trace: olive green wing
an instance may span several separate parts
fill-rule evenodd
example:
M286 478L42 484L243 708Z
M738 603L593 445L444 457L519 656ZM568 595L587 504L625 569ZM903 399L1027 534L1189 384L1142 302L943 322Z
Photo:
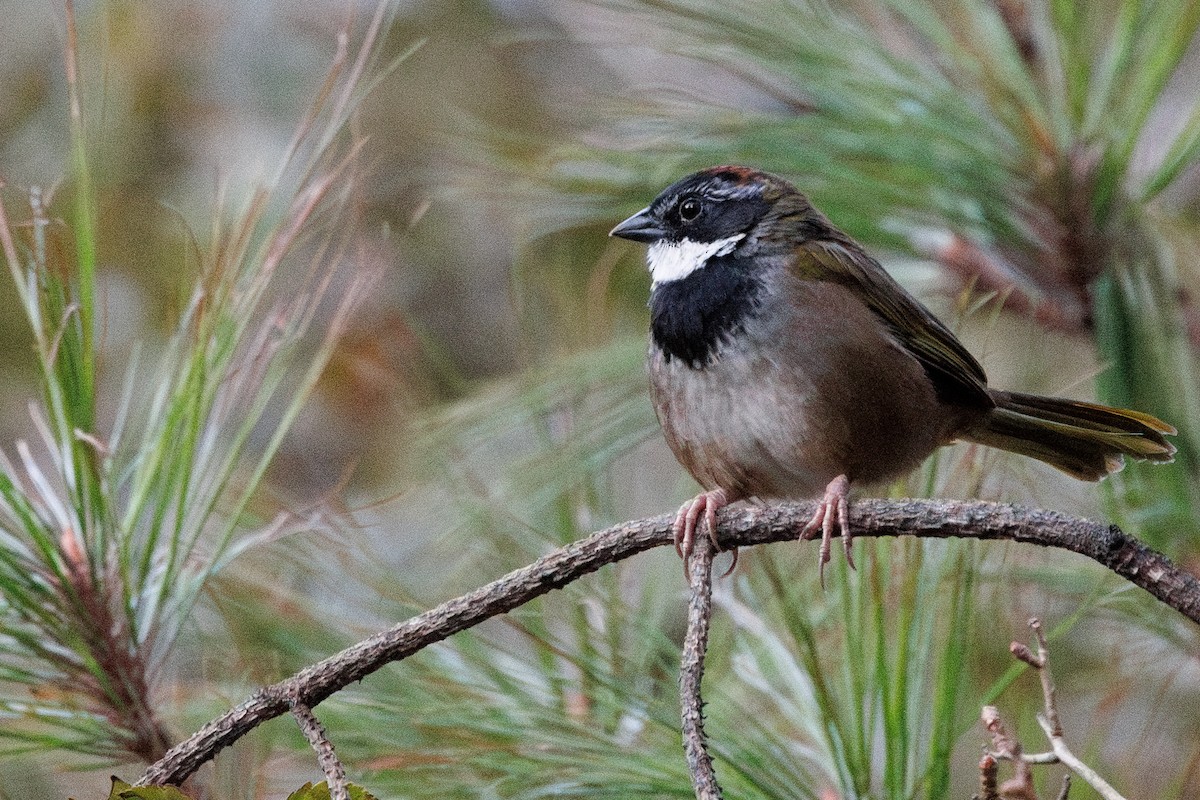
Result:
M847 237L843 240L811 240L798 247L794 268L804 279L835 281L847 287L862 299L872 311L880 317L898 340L921 364L933 383L939 398L948 403L988 408L996 405L988 392L986 374L978 362L947 327L893 279L880 264Z

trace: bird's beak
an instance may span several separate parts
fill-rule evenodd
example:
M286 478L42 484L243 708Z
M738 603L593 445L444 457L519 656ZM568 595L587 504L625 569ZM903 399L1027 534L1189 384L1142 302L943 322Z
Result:
M652 243L661 239L667 234L651 216L649 206L622 222L612 229L608 235L645 243Z

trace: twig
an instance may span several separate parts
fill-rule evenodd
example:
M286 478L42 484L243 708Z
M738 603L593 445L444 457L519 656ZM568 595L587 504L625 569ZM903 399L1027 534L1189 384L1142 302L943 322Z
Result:
M350 800L346 784L345 770L335 752L334 747L327 735L325 729L309 707L297 698L289 698L292 713L306 737L316 752L319 763L325 775L332 800Z
M1052 727L1044 715L1038 713L1037 720L1050 740L1054 752L1061 762L1087 783L1105 800L1127 800L1116 789L1109 784L1093 769L1081 761L1069 750L1061 736L1055 736L1052 732Z
M700 535L689 559L689 581L691 589L686 636L684 641L679 683L680 690L683 746L697 800L720 800L722 794L707 747L703 725L703 704L701 688L711 615L712 567L714 548L708 536Z
M980 771L980 793L974 796L974 800L999 800L997 787L998 771L998 763L995 757L986 752L981 758L979 767Z
M1043 692L1045 714L1055 737L1062 737L1062 728L1057 709L1056 692L1048 665L1049 661L1049 649L1040 620L1035 617L1029 620L1028 625L1034 632L1038 647L1038 653L1034 654L1027 645L1014 641L1010 646L1010 652L1017 658L1035 668L1038 672Z
M1049 667L1049 649L1039 619L1033 618L1028 622L1035 635L1038 646L1038 654L1033 654L1023 645L1023 652L1018 655L1018 643L1013 643L1012 652L1019 658L1037 669L1042 684L1044 700L1044 714L1037 714L1037 720L1050 741L1052 750L1059 760L1082 779L1106 800L1126 800L1094 770L1075 756L1065 743L1058 713L1054 686ZM1069 789L1069 785L1064 788L1064 793Z
M1036 653L1023 643L1013 642L1009 647L1013 656L1035 668L1038 672L1043 692L1044 712L1037 714L1037 720L1050 741L1054 758L1066 766L1091 786L1105 800L1124 800L1126 799L1090 767L1078 759L1066 745L1057 707L1056 693L1049 667L1049 649L1040 620L1032 617L1028 624L1034 632L1038 649ZM1001 788L1000 795L1010 797L1007 787L1012 783L1014 791L1011 796L1034 798L1030 765L1033 759L1022 756L1019 743L1005 733L994 707L984 707L984 725L994 734L999 757L1011 757L1018 765L1018 778ZM1068 775L1058 796L1059 800L1065 800L1070 790L1070 776Z
M169 752L142 775L139 785L178 784L223 749L263 722L288 712L290 692L311 708L349 684L361 680L384 665L405 658L434 643L563 586L610 563L617 562L650 548L672 544L671 518L662 516L620 524L547 554L530 565L373 636L254 695L245 702L211 722ZM1200 625L1200 580L1115 527L1053 512L978 502L900 501L861 500L852 505L850 524L858 537L911 535L928 538L966 537L987 540L1008 540L1061 548L1085 555L1150 592L1158 599ZM813 502L763 508L727 509L720 514L719 545L725 549L796 539L796 532L813 516Z
M984 726L993 736L991 755L996 759L1003 759L1013 762L1015 766L1015 774L1013 778L1005 782L995 791L997 796L1010 800L1038 800L1033 780L1033 774L1030 762L1024 757L1023 748L1019 740L1008 732L1001 719L997 708L993 706L984 706L981 715Z

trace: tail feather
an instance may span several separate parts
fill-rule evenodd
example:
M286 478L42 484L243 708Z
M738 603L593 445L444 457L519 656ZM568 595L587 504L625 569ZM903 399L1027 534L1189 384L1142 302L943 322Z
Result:
M1125 456L1140 460L1164 463L1172 461L1176 449L1164 436L1176 434L1175 428L1151 415L1142 412L1108 407L1086 402L991 390L991 395L996 404L963 438L986 445L1033 457L1083 480L1096 481L1123 468Z

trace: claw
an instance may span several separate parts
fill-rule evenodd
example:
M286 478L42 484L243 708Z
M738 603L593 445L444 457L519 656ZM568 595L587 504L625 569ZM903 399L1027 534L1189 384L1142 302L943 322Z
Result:
M852 555L852 535L848 520L848 493L850 482L846 475L839 475L830 482L826 488L824 495L812 517L802 530L800 535L802 539L810 540L816 537L817 532L821 531L821 544L819 552L819 565L821 588L825 589L824 574L824 567L831 559L831 544L835 527L843 541L843 547L849 566L856 569Z
M718 577L721 578L728 577L735 569L739 560L739 547L734 547L730 550L732 557L729 567Z
M685 576L688 576L688 563L694 548L696 529L701 514L703 514L708 536L716 549L720 550L716 535L717 527L717 510L735 501L722 489L716 489L698 495L682 505L677 513L673 526L673 535L676 552L682 558ZM730 567L721 577L729 575L737 563L737 548L733 549L733 561Z

